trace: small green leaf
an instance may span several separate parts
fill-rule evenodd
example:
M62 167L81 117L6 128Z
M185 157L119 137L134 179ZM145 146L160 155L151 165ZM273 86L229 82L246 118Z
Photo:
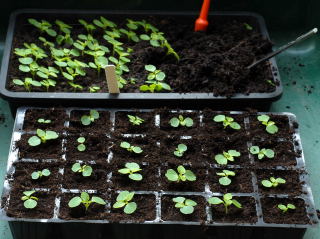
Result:
M241 128L241 126L236 122L232 122L230 125L230 127L236 130L242 129Z
M170 121L170 125L173 127L178 127L180 124L180 122L178 118L174 117L175 118L171 118Z
M145 70L146 70L150 72L154 72L156 69L157 68L153 65L145 65Z
M99 112L95 110L90 110L90 116L94 118L95 119L99 119Z
M196 181L196 177L195 174L191 171L190 170L186 170L185 175L187 180L190 181Z
M218 122L223 122L225 119L225 115L216 115L213 119L213 121Z
M226 193L228 194L224 194L223 197L224 201L226 201L231 200L233 196L232 195L231 193Z
M82 174L84 177L88 177L91 176L93 170L91 166L89 166L86 165L85 164L84 169L82 173Z
M86 150L86 146L84 144L80 144L77 146L77 150L81 152L85 151Z
M266 149L265 154L268 158L274 158L275 153L274 152L274 151L270 149Z
M125 206L124 211L126 214L132 214L135 210L136 212L137 206L137 204L135 202L131 202L129 203Z
M120 147L122 148L129 149L131 145L127 142L121 142Z
M141 181L143 177L142 176L141 174L131 174L130 173L129 178L135 181Z
M83 143L84 143L86 139L83 137L79 137L77 140L77 142L82 144Z
M228 160L221 154L219 154L215 156L215 159L218 164L222 165L226 165L228 162Z
M295 205L291 204L287 204L287 208L295 210L293 209L296 209Z
M40 176L40 174L38 170L37 172L33 172L31 175L32 179L35 180L39 178Z
M177 173L172 169L168 169L165 175L169 181L178 181L179 177Z
M226 186L231 184L231 180L227 177L222 177L219 179L219 183L222 185Z
M233 205L237 207L238 208L242 208L242 206L238 201L233 199L232 201Z
M24 84L24 82L18 79L13 79L13 83L17 85L23 86Z
M185 123L186 127L192 127L193 125L193 120L191 118L187 117L185 120Z
M125 202L121 201L117 201L117 202L113 204L113 208L121 208L125 206L127 204Z
M90 197L88 193L86 192L82 192L80 196L80 197L82 200L83 201L89 201L90 199Z
M81 117L81 123L86 126L91 124L91 120L89 116L85 115Z
M275 125L271 125L266 127L266 131L271 134L274 134L278 132L278 127Z
M33 61L34 60L30 57L23 57L25 58L20 58L18 59L21 64L28 65L32 63Z
M148 41L149 39L150 41L150 37L149 36L145 34L141 34L140 37L140 39Z
M172 199L172 201L178 203L182 203L180 204L184 203L185 199L184 197L176 197Z
M107 203L101 198L96 196L92 196L92 197L91 201L101 205L105 205Z
M72 170L74 172L78 172L81 168L81 167L80 163L75 163L74 165L73 163Z
M257 146L251 146L250 149L250 153L253 154L258 154L260 152L260 148Z
M262 122L266 122L269 121L270 117L266 115L261 115L257 117L258 120Z
M278 207L280 210L287 211L287 207L285 205L281 204L279 204Z
M208 199L208 201L210 204L217 205L223 203L223 202L220 198L216 197L212 197Z
M37 146L41 144L41 139L40 138L36 136L33 136L28 139L28 144L31 146Z
M262 180L261 183L263 186L269 188L273 186L273 184L268 180Z
M58 134L56 132L52 131L46 131L45 133L46 135L45 136L47 140L55 139L58 138Z
M24 201L24 207L30 209L32 209L36 207L37 205L37 201L33 199L26 199L28 200Z
M116 199L118 201L122 201L126 200L129 194L130 194L129 191L123 191L119 193Z
M133 171L138 171L140 168L139 164L133 162L131 163L127 163L126 162L125 167Z
M42 175L44 176L48 176L52 173L47 169L44 169L43 171L42 169Z
M122 174L129 174L130 173L130 169L128 168L122 168L124 169L119 169L118 172Z
M195 201L188 199L185 200L185 205L190 206L196 206L197 204Z
M82 200L79 196L75 196L77 197L73 197L69 202L68 205L71 209L72 208L79 206L81 204Z
M133 147L133 152L139 154L143 152L143 150L139 147Z
M194 211L194 207L192 206L185 206L181 208L180 207L180 212L187 215L190 214L192 214Z

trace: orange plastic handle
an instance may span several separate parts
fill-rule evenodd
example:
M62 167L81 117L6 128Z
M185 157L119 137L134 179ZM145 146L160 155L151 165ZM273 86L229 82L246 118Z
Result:
M206 31L206 30L208 26L208 22L207 17L208 19L208 14L210 6L210 0L204 0L202 6L199 18L196 20L195 25L195 31Z

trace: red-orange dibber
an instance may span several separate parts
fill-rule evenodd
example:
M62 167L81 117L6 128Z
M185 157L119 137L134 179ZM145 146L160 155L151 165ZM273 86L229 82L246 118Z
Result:
M210 6L210 0L204 0L203 3L200 14L199 18L196 20L195 25L195 31L206 31L206 30L208 26L208 21L207 19Z

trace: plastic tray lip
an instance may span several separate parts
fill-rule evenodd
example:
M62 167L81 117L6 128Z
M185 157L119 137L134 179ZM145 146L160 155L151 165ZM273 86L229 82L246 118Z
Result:
M307 172L303 175L305 183L304 191L306 189L306 195L302 194L294 197L295 198L300 198L306 202L307 213L313 212L314 216L310 217L310 224L286 224L266 223L258 219L258 221L254 223L228 223L212 222L210 219L211 212L208 211L208 207L206 204L207 219L204 225L209 226L242 226L265 227L290 228L305 228L316 227L319 222L316 216L313 197ZM98 223L110 223L110 220L66 220L57 218L43 219L19 218L7 217L5 208L1 207L0 210L0 220L11 221L36 222L68 223L71 222ZM21 124L22 126L21 118L28 109L49 109L46 107L20 107L17 111L16 119L15 119L9 152L8 161L13 157L15 157L14 152L14 141L16 140L15 135L26 133L22 129ZM214 193L205 191L197 193L185 192L148 191L135 191L139 194L151 194L155 195L157 201L163 195L198 195L206 198L214 195L218 196L223 194L219 193ZM157 218L154 220L141 223L133 221L124 221L119 223L142 224L172 224L195 225L203 225L199 222L164 221ZM84 110L93 109L112 112L125 111L133 111L136 109L102 108L64 107L65 112L70 112L73 110ZM300 136L299 129L295 129L294 140L298 142L298 146L294 149L302 151L300 159L302 163L297 165L297 169L300 168L305 170L305 161ZM296 117L294 114L285 112L256 112L256 114L264 114L283 115L289 117L289 123L292 128L292 123L296 121ZM252 197L259 205L259 198L272 197L275 195L259 195L259 197L254 193L234 193L235 196ZM8 182L8 178L4 182L4 189L1 197L9 195L10 189ZM244 111L228 111L232 114L240 114ZM137 109L143 111L152 111L155 109ZM7 164L7 174L11 167L10 163ZM202 113L202 110L191 110L195 112ZM282 194L278 197L285 197L287 196ZM188 110L181 110L184 112L191 112ZM256 209L258 213L257 215L259 218L259 210ZM60 109L62 107L56 107Z
M7 76L15 25L17 16L21 14L35 13L62 14L72 13L73 14L108 14L119 15L123 14L144 15L148 14L161 15L169 15L188 16L197 15L197 13L192 11L184 12L147 11L116 11L86 10L69 10L47 9L20 9L13 12L10 16L4 51L2 60L0 78L0 95L6 99L47 99L70 99L79 100L83 99L100 100L116 99L119 100L132 100L136 99L151 100L195 100L199 99L208 100L226 100L230 99L239 100L264 100L268 99L274 101L280 98L283 92L283 88L278 69L277 64L274 58L269 60L272 76L276 71L279 84L273 92L265 93L236 94L230 98L223 96L216 96L212 93L121 93L116 95L107 93L97 93L47 92L16 92L6 89ZM256 13L251 12L233 11L227 11L225 12L211 12L212 15L227 16L250 16L256 18L262 34L269 39L270 38L266 28L265 22L262 16Z

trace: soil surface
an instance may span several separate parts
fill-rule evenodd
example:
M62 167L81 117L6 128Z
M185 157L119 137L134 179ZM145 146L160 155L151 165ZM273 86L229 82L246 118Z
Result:
M245 67L273 50L271 42L261 35L257 21L252 17L219 16L210 18L210 22L215 23L210 25L206 32L194 32L194 17L185 18L181 17L166 17L144 16L146 20L163 32L165 37L180 57L179 61L172 55L168 55L165 48L151 46L149 42L141 40L137 43L129 40L123 33L117 40L123 43L124 49L132 48L129 58L131 62L127 64L129 71L121 76L129 82L120 92L139 92L139 87L144 84L148 74L144 67L149 64L154 65L166 74L165 82L171 86L173 92L205 92L217 95L230 97L237 93L252 93L271 92L275 90L275 85L279 84L278 80L274 81L269 62L265 62L249 70ZM55 66L54 61L50 56L50 50L37 38L40 36L44 37L49 41L54 42L56 48L61 47L71 49L70 45L66 44L58 45L53 37L46 34L40 34L39 30L27 23L27 17L22 17L17 20L11 49L23 48L23 43L35 43L45 51L49 57L37 61L40 66ZM89 92L89 87L98 85L101 89L99 92L106 92L107 88L103 71L99 76L95 69L85 68L86 76L76 76L74 82L83 86L83 92ZM55 31L60 32L54 22L57 18L72 26L71 37L76 41L79 34L87 34L86 30L78 23L78 19L61 15L40 15L33 14L32 17L38 20L43 19L51 22ZM6 86L9 91L25 91L24 87L12 84L12 79L23 79L32 75L19 71L19 57L11 52ZM50 87L48 91L65 92L73 92L74 90L60 72L55 80L58 82L55 88ZM104 31L99 28L93 32L93 37L97 39L100 44L108 47L112 51L112 47L103 37ZM104 16L117 23L118 27L127 29L125 17L121 19L110 16ZM94 60L92 56L85 54L73 58L88 63ZM31 91L46 91L45 87L32 87ZM134 31L139 35L147 33L140 28ZM245 23L250 24L253 29L249 30L245 27ZM96 17L87 16L86 20L90 22ZM135 20L142 20L141 17L129 16ZM41 80L37 75L34 80ZM130 83L133 77L135 83ZM112 55L108 52L107 57Z

